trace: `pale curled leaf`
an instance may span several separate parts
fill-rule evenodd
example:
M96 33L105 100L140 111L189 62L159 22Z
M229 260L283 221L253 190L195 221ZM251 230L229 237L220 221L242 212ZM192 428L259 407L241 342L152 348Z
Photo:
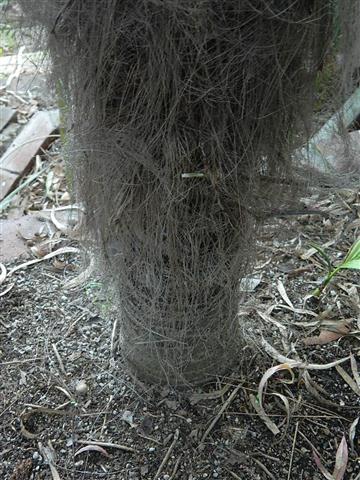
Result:
M358 371L357 362L353 354L350 355L351 368L354 379L359 389L360 389L360 376Z
M19 270L27 267L54 257L58 255L69 253L77 253L80 251L78 248L72 247L64 247L50 253L39 259L32 260L21 264L13 268L8 272L8 276L12 275L15 272Z
M317 364L307 363L303 361L299 360L294 360L287 357L283 355L279 352L263 338L262 338L261 342L266 352L271 357L278 361L289 364L291 368L302 368L306 370L324 370L328 369L345 362L351 358L349 356L326 364Z
M295 309L294 305L293 305L288 296L284 286L282 282L279 280L277 284L277 288L282 298L289 307L293 310Z
M352 451L355 452L355 447L354 443L357 427L360 417L357 417L352 423L349 430L349 438L350 446Z
M283 332L286 332L287 330L286 326L282 324L268 314L260 310L256 309L257 314L265 321L266 321L275 325Z
M102 447L98 445L88 445L83 447L82 447L78 450L75 452L74 456L77 456L82 453L92 451L97 452L108 458L112 458L111 457L107 451Z
M265 372L259 384L258 391L258 395L259 403L262 408L263 404L263 392L266 385L269 379L276 373L280 371L286 370L290 372L292 379L292 383L294 380L294 373L292 370L290 365L286 363L284 363L270 368Z
M343 379L349 386L354 392L356 395L360 396L360 389L359 387L354 380L341 366L338 365L335 367L337 371Z
M274 435L276 435L280 433L279 429L266 413L265 411L256 398L252 393L250 396L250 400L252 405L259 416L264 422L265 424Z
M65 283L63 287L65 289L71 289L76 288L83 285L92 275L94 272L96 267L95 262L95 258L91 257L89 266L82 272L79 275Z
M348 462L348 449L346 439L344 435L343 437L338 448L336 455L336 460L335 467L333 472L333 476L335 480L343 480L346 470Z
M287 383L293 383L294 379L294 374L292 370L288 364L281 364L267 370L263 376L259 384L258 391L258 400L252 394L250 397L251 402L254 408L258 414L265 424L274 435L278 434L280 431L279 429L266 413L263 406L263 395L264 389L267 383L271 376L280 371L286 370L290 372L291 376L291 380ZM275 394L280 398L284 404L287 415L287 425L289 421L290 410L287 398L280 394Z
M12 290L12 289L15 285L15 283L13 283L11 284L1 292L0 293L0 297L5 296L8 292Z
M1 262L0 265L0 285L4 282L7 276L7 270L5 266Z

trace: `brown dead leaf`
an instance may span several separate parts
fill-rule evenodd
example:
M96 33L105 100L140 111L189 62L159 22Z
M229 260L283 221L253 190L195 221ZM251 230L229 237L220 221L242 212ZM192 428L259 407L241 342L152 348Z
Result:
M67 264L66 262L62 261L58 260L60 259L55 258L53 262L53 267L57 270L61 271L64 270Z
M33 254L38 258L42 258L51 252L51 245L48 243L43 243L32 246L30 249Z
M349 334L351 329L351 321L347 320L343 320L338 322L327 322L326 329L321 330L319 335L315 336L307 337L303 339L303 343L307 346L314 345L324 345L339 339L344 336Z

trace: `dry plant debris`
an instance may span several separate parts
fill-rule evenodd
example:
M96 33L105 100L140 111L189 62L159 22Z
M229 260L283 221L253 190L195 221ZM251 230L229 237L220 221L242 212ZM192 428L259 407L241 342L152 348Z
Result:
M76 242L60 231L64 252L59 258L60 265L52 264L53 258L40 257L43 261L14 270L21 262L3 266L1 277L3 291L11 282L13 288L1 297L0 329L2 338L0 363L2 382L6 387L1 393L1 436L2 478L9 479L21 465L32 464L28 479L51 479L55 471L61 480L73 478L175 479L226 478L255 479L272 478L320 480L325 473L339 479L356 479L360 472L358 460L360 449L358 425L360 398L357 390L360 330L359 326L358 275L356 271L336 278L319 300L309 296L326 269L315 251L301 259L312 240L323 245L331 240L331 254L336 258L342 258L358 234L359 192L347 192L321 200L319 196L310 200L315 203L326 200L334 230L322 219L281 219L266 226L258 239L260 252L258 267L262 279L252 292L246 292L239 317L251 346L239 351L239 365L228 378L221 378L191 394L141 385L122 370L119 354L111 344L115 316L109 300L94 276L72 289L64 289L64 284L79 276L81 264ZM321 337L322 332L336 333L337 338L307 344L306 339ZM50 462L43 449L50 439L54 452ZM345 445L339 441L344 435L349 457L345 462ZM351 210L344 206L344 197ZM256 345L263 346L256 354Z

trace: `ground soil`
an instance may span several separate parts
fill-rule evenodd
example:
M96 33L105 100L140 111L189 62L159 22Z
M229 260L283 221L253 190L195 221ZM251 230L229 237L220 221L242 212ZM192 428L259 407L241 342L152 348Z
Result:
M359 348L358 275L350 271L338 278L324 293L319 302L311 297L305 305L304 300L325 272L316 254L308 257L310 240L321 244L334 240L327 253L335 260L348 250L359 225L359 197L356 191L347 190L323 200L315 198L309 200L328 212L329 219L314 215L272 220L258 237L259 259L248 288L255 289L245 295L239 318L248 342L239 353L239 365L225 378L220 378L198 389L179 391L166 387L144 385L123 369L120 350L111 345L115 313L96 275L74 290L66 290L63 285L81 272L81 254L67 254L20 269L4 281L2 292L12 283L14 288L0 298L1 371L1 432L0 437L1 479L53 479L46 452L47 447L60 479L154 479L162 460L166 460L158 479L238 478L245 479L323 479L313 460L313 449L317 451L327 469L332 471L338 446L344 434L349 448L349 460L345 479L355 479L360 473L358 432L349 428L360 413L360 399L334 367L321 370L294 368L289 372L279 372L269 379L263 407L281 431L275 436L252 406L251 395L257 395L260 381L267 369L282 362L271 357L261 347L261 335L283 355L309 363L325 364L346 357L352 352L357 360ZM319 320L332 323L332 328L345 319L349 320L352 333L324 345L305 346L302 339L318 334ZM89 440L104 442L103 450L79 451ZM231 403L221 411L234 389L238 389ZM286 304L279 280L294 308ZM350 360L342 365L351 377ZM219 419L204 438L205 433L215 418ZM65 245L76 246L74 240L66 239ZM310 374L313 389L304 379ZM287 411L279 394L288 401ZM353 450L349 447L353 436Z

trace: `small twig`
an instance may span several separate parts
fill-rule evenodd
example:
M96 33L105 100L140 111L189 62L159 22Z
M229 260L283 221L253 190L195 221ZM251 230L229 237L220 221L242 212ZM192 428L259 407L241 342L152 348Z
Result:
M68 390L60 386L56 385L53 387L55 388L63 393L70 401L74 401L74 398ZM57 408L59 408L58 406Z
M163 469L167 463L174 448L177 441L179 437L179 429L176 429L175 433L174 434L173 440L162 461L155 475L154 480L156 480L160 475Z
M28 363L37 361L42 360L45 358L43 357L34 357L36 358L32 358L24 360L16 360L5 362L1 362L0 365L1 366L11 365Z
M231 476L237 480L242 480L237 474L230 470L226 469L230 474Z
M273 480L277 480L275 478L272 474L267 468L264 464L254 457L251 457L260 468Z
M174 468L170 477L169 480L173 480L177 472L180 462L180 461L182 457L182 455L180 455L177 460L175 464Z
M234 398L241 387L241 385L238 385L233 391L227 400L223 405L218 413L210 424L206 431L205 432L200 442L200 447L204 442L205 440L216 424L219 420L221 416L228 407Z
M61 358L56 346L56 344L52 344L52 347L57 360L61 371L66 377L66 372L64 366L64 365Z
M106 442L99 441L85 440L76 440L76 443L86 445L94 445L104 447L113 448L117 449L134 453L136 453L136 451L134 448L119 444L117 444Z
M107 420L107 413L105 413L103 423L100 432L99 436L100 438L103 436L103 432L105 431ZM106 412L109 411L110 405L113 400L113 395L110 395L109 399L106 405L105 410Z
M307 437L299 430L298 431L299 435L303 436L302 437L308 444L317 454L322 461L323 461L323 459L320 453Z
M65 338L71 334L73 332L74 328L80 320L84 318L88 313L87 312L83 312L83 313L79 315L79 316L70 326L67 331L64 335L64 339Z
M118 321L118 317L116 317L115 321L114 321L111 335L110 352L111 356L113 357L115 352L116 338Z
M153 442L159 445L164 445L161 442L151 437L147 436L143 434L138 433L138 436L147 440L151 442Z
M297 421L296 424L294 436L293 441L291 454L290 459L288 474L287 480L290 480L291 476L291 473L293 462L294 453L296 444L298 429L299 425L299 421Z

